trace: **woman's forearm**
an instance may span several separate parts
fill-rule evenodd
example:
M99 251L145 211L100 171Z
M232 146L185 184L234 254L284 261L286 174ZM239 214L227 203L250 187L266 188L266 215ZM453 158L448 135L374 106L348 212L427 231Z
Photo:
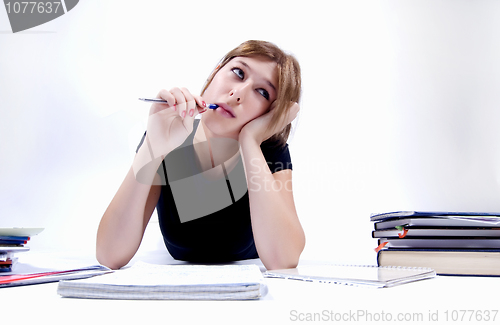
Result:
M135 157L133 166L130 169L121 185L104 214L102 218L97 232L96 253L97 258L100 263L114 269L119 268L127 264L137 251L142 240L143 235L159 196L160 187L153 184L158 166L161 162L161 157L152 161L144 145L139 150Z
M296 212L293 200L293 194L291 186L291 171L289 170L272 174L257 142L250 139L240 139L241 148L245 169L249 194L252 228L257 251L266 269L291 268L296 266L305 244L305 237Z

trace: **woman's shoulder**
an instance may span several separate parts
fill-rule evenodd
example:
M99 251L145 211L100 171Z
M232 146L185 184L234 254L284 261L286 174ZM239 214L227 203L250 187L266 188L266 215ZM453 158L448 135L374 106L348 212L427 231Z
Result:
M267 162L272 173L274 173L286 169L292 169L292 165L289 147L287 143L283 144L283 145L276 141L264 141L261 145L261 149L266 161Z

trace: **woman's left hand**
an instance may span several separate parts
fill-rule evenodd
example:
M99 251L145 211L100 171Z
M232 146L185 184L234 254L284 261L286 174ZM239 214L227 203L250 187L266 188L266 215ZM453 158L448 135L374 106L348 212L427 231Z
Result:
M295 119L300 109L299 105L295 102L291 102L287 114L281 121L274 125L271 125L272 118L276 112L274 102L271 106L270 111L250 121L244 126L240 132L240 141L249 137L253 139L260 145L264 141L271 137L275 134L280 132L290 123Z

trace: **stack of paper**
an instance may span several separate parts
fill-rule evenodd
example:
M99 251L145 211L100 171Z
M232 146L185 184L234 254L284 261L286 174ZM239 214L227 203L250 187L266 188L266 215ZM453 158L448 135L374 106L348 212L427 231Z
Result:
M233 300L258 299L268 292L258 265L217 265L213 266L199 265L155 265L142 262L137 262L134 266L108 274L88 279L69 281L60 281L58 285L58 292L62 297L85 298L121 299L164 299L187 300Z
M25 246L28 242L32 236L36 235L41 232L44 228L0 228L0 272L4 273L7 272L11 272L16 263L18 259L17 254L21 252L28 251L29 247Z
M51 282L56 282L63 280L81 279L112 272L109 268L99 265L94 265L92 266L73 269L68 269L36 273L9 274L0 276L0 288L7 287L29 285L46 283Z
M429 212L402 211L372 215L370 220L374 222L374 230L371 237L378 239L378 264L383 265L429 267L435 269L438 274L447 275L500 275L500 214L494 213L448 212Z

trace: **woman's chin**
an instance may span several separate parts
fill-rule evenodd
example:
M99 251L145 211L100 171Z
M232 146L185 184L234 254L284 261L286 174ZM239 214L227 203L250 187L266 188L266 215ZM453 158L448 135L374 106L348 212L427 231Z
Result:
M223 117L206 115L205 116L206 112L202 116L202 121L205 126L209 131L212 137L220 137L231 138L237 140L242 127L240 126L238 127L233 119L228 119Z

